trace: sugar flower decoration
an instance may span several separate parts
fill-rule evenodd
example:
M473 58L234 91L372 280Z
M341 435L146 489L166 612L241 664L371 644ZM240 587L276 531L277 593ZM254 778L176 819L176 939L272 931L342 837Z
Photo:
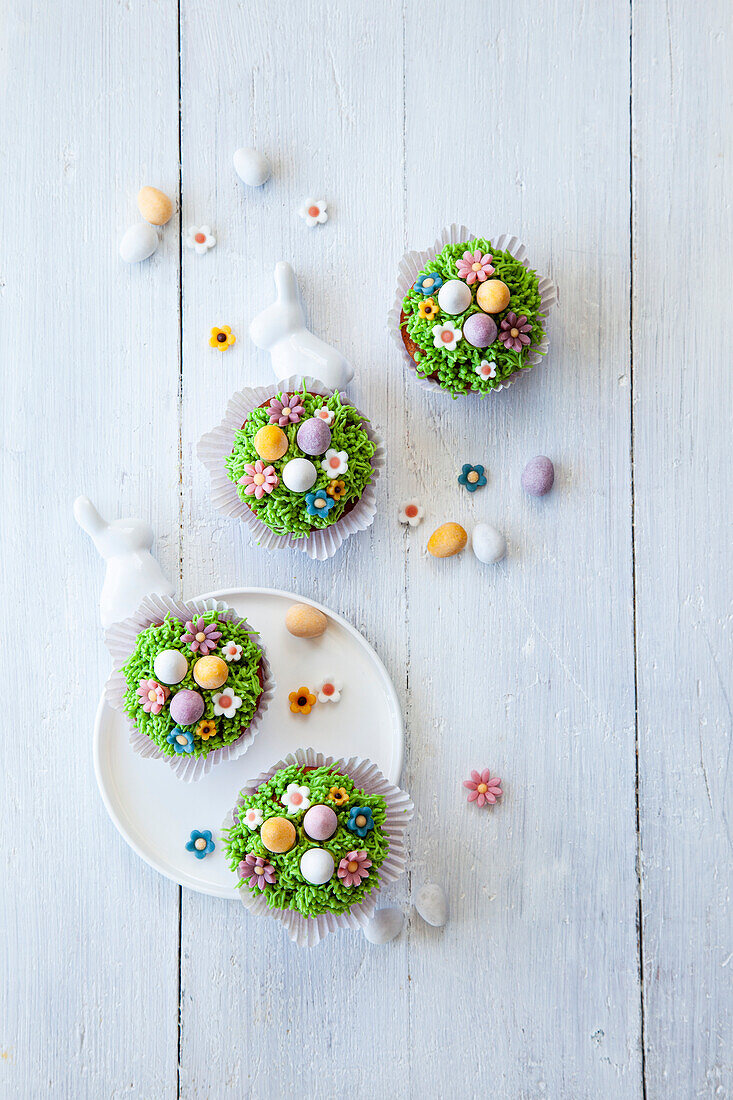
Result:
M479 488L487 484L487 479L485 475L485 469L483 465L477 465L463 464L461 473L458 477L458 483L465 487L469 492L473 493Z
M476 802L478 806L482 807L486 804L495 804L502 796L501 781L499 777L491 777L489 769L485 769L481 772L471 770L471 779L463 782L464 788L469 789L468 802Z
M254 831L262 825L263 821L263 815L261 810L257 807L249 807L244 814L239 816L239 820L243 822L250 830Z
M500 323L500 329L498 336L508 350L520 351L531 342L530 334L533 327L528 322L526 316L517 317L514 312L509 312Z
M467 285L471 285L477 281L484 282L490 276L494 274L494 268L491 262L493 257L489 254L482 254L478 248L474 253L465 250L462 258L456 261L458 277L466 280Z
M334 411L330 410L326 406L322 406L314 412L314 417L323 420L329 428L333 423L335 415Z
M272 884L277 881L277 875L274 866L265 858L257 856L253 853L248 853L243 861L238 864L238 871L241 879L251 887L257 887L262 890L266 884Z
M338 863L337 874L347 888L360 885L361 881L369 876L369 869L372 865L372 861L368 857L367 850L355 850L347 853Z
M214 714L218 716L223 716L227 718L233 718L237 710L242 705L242 699L236 695L230 690L215 693L211 696L214 707Z
M334 498L328 495L321 490L306 494L305 498L307 514L312 517L321 516L326 516L330 510L334 507L336 502Z
M496 378L497 372L496 363L485 360L482 360L475 369L475 373L483 380L485 381Z
M156 715L161 712L169 696L169 689L153 679L144 679L139 682L138 691L138 696L144 712Z
M195 731L197 736L205 741L216 735L216 723L210 719L202 719L197 725Z
M228 641L222 648L221 653L224 659L228 662L238 662L240 659L243 651L243 647L234 641Z
M332 478L338 477L346 473L348 469L348 454L344 451L338 451L329 448L320 464L325 473Z
M429 320L434 319L439 312L439 307L433 298L429 297L420 302L418 306L418 313L421 318Z
M217 348L221 351L226 350L236 342L236 336L232 334L230 326L224 325L223 327L212 327L209 342L211 347Z
M221 633L217 628L217 623L205 624L203 617L199 617L197 620L186 622L186 632L180 637L180 641L188 644L193 653L198 652L204 657L217 648Z
M374 827L374 823L372 811L369 807L356 806L351 809L346 825L347 829L358 836L363 839Z
M346 483L342 480L337 479L330 482L326 489L327 494L336 501L340 500L345 495L346 489Z
M399 522L404 524L408 524L412 527L419 525L424 516L424 510L416 500L410 500L400 505Z
M427 296L438 290L443 284L443 279L437 272L431 272L420 276L414 284L414 290L425 296Z
M339 807L347 804L349 800L349 794L344 787L333 787L329 788L328 797L329 800Z
M277 485L279 480L272 465L266 465L262 460L258 460L254 463L245 465L245 474L238 479L238 484L244 485L244 491L247 496L253 495L259 500L266 494L270 494Z
M462 329L456 329L453 321L446 321L446 323L438 324L432 327L433 339L434 347L450 351L455 351L458 342L462 337Z
M187 851L193 852L197 859L202 859L215 850L215 844L212 839L212 834L210 830L192 830L190 834L190 839L185 846Z
M341 696L341 691L343 686L342 681L331 678L322 681L317 691L318 702L323 703L331 702L332 703L339 703Z
M202 226L200 227L192 226L188 229L185 241L187 247L195 250L197 254L203 254L216 245L216 240L211 231L210 226Z
M193 753L194 745L193 733L176 726L167 736L166 740L173 748L176 755Z
M288 814L295 814L308 809L311 804L309 796L311 790L306 786L300 786L296 783L289 783L281 797L280 801L285 808Z
M292 713L300 713L308 715L313 707L317 702L316 695L310 691L307 687L302 686L296 691L289 693L290 709Z
M283 427L291 423L295 424L299 422L304 412L304 408L298 395L294 395L284 402L274 397L270 402L268 411L270 422Z
M298 213L304 220L307 226L312 227L325 223L328 219L327 206L325 200L321 200L307 199L303 205L299 208Z

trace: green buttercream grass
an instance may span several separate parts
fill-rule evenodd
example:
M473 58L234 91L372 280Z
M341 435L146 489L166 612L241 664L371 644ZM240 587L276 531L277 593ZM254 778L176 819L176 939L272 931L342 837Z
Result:
M416 280L421 276L436 272L446 281L459 278L456 262L467 251L479 250L492 256L493 276L506 284L512 294L508 307L500 313L492 316L498 327L508 312L524 315L532 326L529 343L522 352L509 351L498 338L489 348L475 348L464 339L459 340L455 351L434 347L432 328L437 324L451 320L457 329L462 329L466 318L473 313L482 312L476 304L475 295L480 283L472 284L472 303L466 311L457 315L449 315L440 310L435 317L427 319L419 317L418 306L426 298L412 287L401 304L405 315L403 326L420 351L416 366L419 377L431 377L455 397L474 391L482 396L499 386L517 369L527 369L530 365L525 362L528 353L537 348L544 335L544 315L540 313L541 299L537 275L506 251L496 250L488 239L476 238L465 243L446 245L440 253L423 267ZM482 380L475 370L483 360L496 364L496 378ZM436 293L429 296L437 303L439 297Z
M304 389L299 396L304 412L299 422L282 428L288 438L289 448L281 459L265 463L274 466L279 482L270 494L265 494L260 500L245 494L245 486L236 484L245 473L245 466L258 460L259 456L254 446L254 438L261 427L271 424L268 407L254 409L249 415L243 428L236 432L234 446L225 463L228 477L237 485L238 495L265 525L277 535L290 535L296 539L308 538L312 531L329 527L342 517L347 507L360 499L373 476L371 460L376 448L362 426L365 418L350 405L342 404L340 394L336 392L327 398L309 393ZM287 462L295 458L305 458L314 464L318 472L318 478L309 492L325 491L332 479L321 467L322 456L310 456L298 447L296 436L301 424L324 406L334 413L329 449L347 452L349 469L336 477L345 483L345 493L326 516L308 516L305 493L292 493L282 482L282 469ZM275 398L287 401L287 395L279 392Z
M243 648L239 661L227 662L229 673L225 686L217 690L231 689L243 701L232 719L214 715L213 692L201 688L193 679L192 668L200 654L192 652L188 644L179 640L186 631L185 623L168 614L161 625L147 627L137 637L135 649L121 669L128 685L124 701L125 712L139 731L151 739L166 756L174 755L175 750L166 737L176 726L169 713L170 703L175 693L185 688L201 693L205 703L202 719L210 719L216 723L216 734L205 741L196 734L196 724L179 728L193 732L193 757L200 757L237 740L248 727L255 714L262 688L258 672L262 658L260 650L243 624L221 619L216 611L208 611L194 618L203 618L205 624L217 623L222 635L212 655L220 655L226 642L233 641ZM138 693L139 682L144 679L155 679L154 662L157 655L168 648L182 652L188 661L188 672L180 683L170 687L170 694L161 712L157 715L144 712Z
M224 841L230 867L239 877L238 887L244 885L237 868L248 853L263 857L275 868L277 880L264 888L248 887L254 895L263 894L268 907L276 909L293 909L307 919L326 913L342 914L376 889L379 883L378 870L388 855L389 841L383 830L386 813L386 802L382 797L365 793L333 765L308 770L297 764L279 771L253 795L240 797L235 814L235 823L226 833ZM301 827L305 811L289 815L280 799L289 783L308 786L310 805L327 804L333 808L338 818L338 827L334 836L327 841L317 842L307 837ZM252 830L241 820L245 811L253 806L260 809L264 819L283 815L295 825L297 837L295 846L285 854L271 854L261 842L259 828ZM324 848L332 854L335 866L331 881L317 887L305 881L299 870L301 857L309 848ZM340 860L353 850L366 850L372 863L369 874L358 886L346 887L336 874ZM371 808L375 827L362 838L348 830L345 825L352 807ZM348 804L336 806L328 797L331 787L343 787L349 795Z

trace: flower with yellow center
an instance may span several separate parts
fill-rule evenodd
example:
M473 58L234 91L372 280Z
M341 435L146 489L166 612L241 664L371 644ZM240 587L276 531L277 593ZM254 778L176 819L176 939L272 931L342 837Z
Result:
M222 351L225 350L236 342L236 336L232 334L230 326L212 327L209 345Z

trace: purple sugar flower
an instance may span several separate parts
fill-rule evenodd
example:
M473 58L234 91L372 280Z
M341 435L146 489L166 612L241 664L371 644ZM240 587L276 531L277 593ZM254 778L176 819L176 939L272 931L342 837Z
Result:
M509 312L501 322L498 337L508 350L520 351L531 342L530 335L532 327L528 322L526 316L517 317L515 313Z
M304 411L304 407L300 403L300 398L296 395L292 395L287 402L282 402L275 397L270 402L269 411L269 415L271 423L277 423L281 428L291 423L298 423Z
M189 644L191 650L205 656L217 648L218 641L222 636L215 623L206 625L202 616L198 620L186 622L186 632L181 636L180 641Z
M274 868L267 860L250 853L239 863L238 870L241 879L251 887L263 888L265 884L272 884L278 879Z

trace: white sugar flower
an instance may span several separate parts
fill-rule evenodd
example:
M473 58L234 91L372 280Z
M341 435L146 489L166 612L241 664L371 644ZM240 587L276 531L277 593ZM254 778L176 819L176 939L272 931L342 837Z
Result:
M195 250L197 254L203 254L207 251L215 246L216 240L212 234L209 226L200 226L202 227L190 226L185 239L186 246Z
M251 807L242 815L240 815L240 819L249 829L253 831L263 824L263 815L261 810L257 807Z
M409 500L402 504L400 510L399 519L400 523L408 524L412 527L419 525L424 516L424 510L416 500Z
M447 321L432 327L434 347L451 351L455 350L458 342L462 337L462 329L456 329L453 321Z
M309 797L310 792L309 787L291 783L287 787L280 800L285 807L288 814L294 814L308 809L311 805Z
M324 458L321 462L321 466L324 471L329 477L334 478L346 473L348 469L348 454L344 451L337 451L334 449L327 450Z
M482 379L487 380L496 378L497 369L495 363L483 359L475 369L475 373Z
M212 694L212 699L214 706L214 714L218 716L222 715L228 718L233 718L236 711L242 704L242 699L234 694L230 689Z
M324 223L328 220L327 205L324 200L307 199L303 205L299 208L298 213L305 221L310 228Z
M243 647L234 641L228 641L223 647L221 651L222 655L227 662L239 661L242 655Z
M329 409L325 406L323 406L316 410L314 414L315 418L323 420L326 425L330 427L333 423L335 412Z
M338 703L341 697L342 681L333 678L329 678L322 681L317 690L317 695L319 703Z

